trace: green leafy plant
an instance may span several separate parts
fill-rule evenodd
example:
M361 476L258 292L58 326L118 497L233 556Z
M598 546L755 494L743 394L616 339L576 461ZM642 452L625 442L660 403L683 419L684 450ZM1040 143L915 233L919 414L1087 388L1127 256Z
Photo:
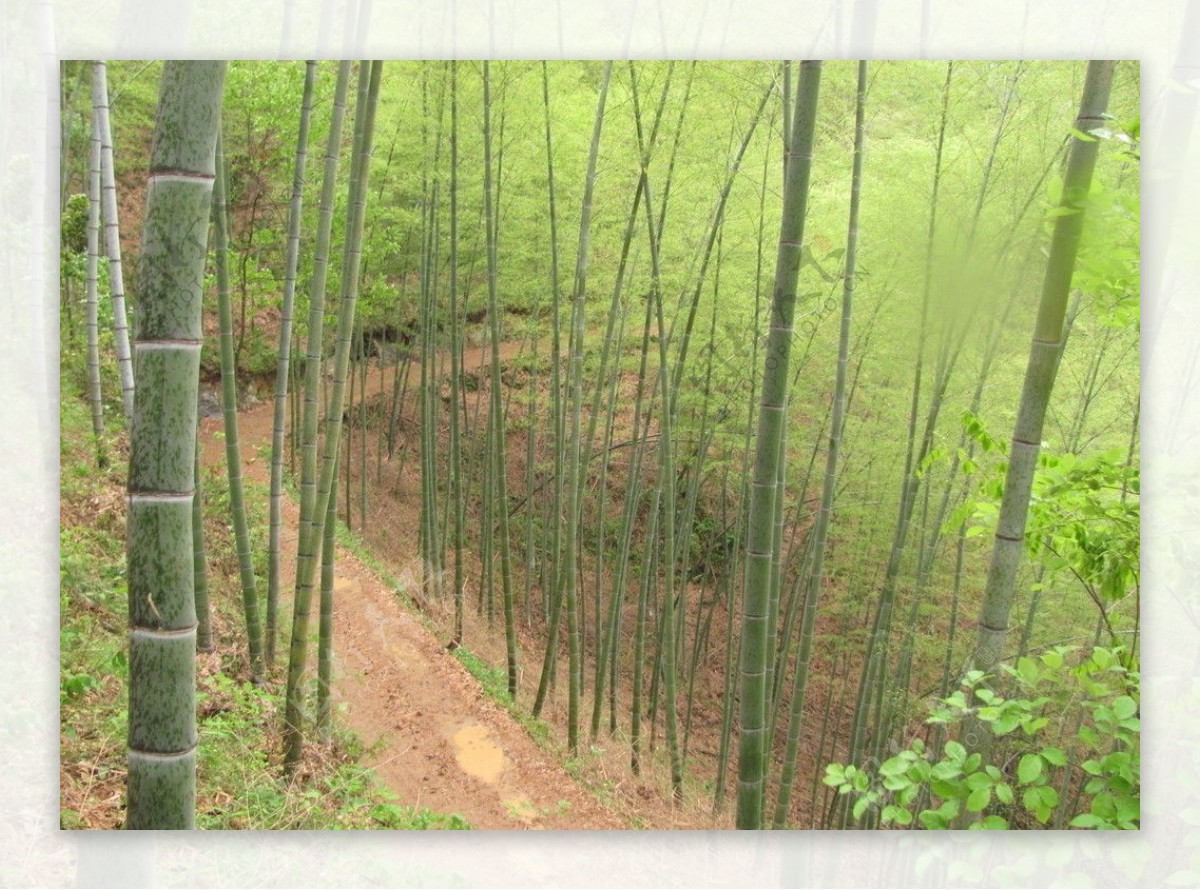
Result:
M1130 464L1119 448L1082 456L1043 450L1039 457L1025 532L1025 552L1048 572L1040 583L1046 588L1058 577L1067 577L1080 586L1096 607L1115 647L1121 634L1113 621L1114 608L1140 591L1140 472L1137 464ZM964 520L969 523L965 536L973 537L995 529L1005 467L1002 463L997 472L984 479L975 498L968 498L947 524L953 529ZM986 452L1004 452L1003 445L991 436L977 416L965 412L962 419L967 434ZM1131 653L1122 648L1127 660Z
M469 830L470 826L466 820L456 814L441 814L426 808L415 808L392 803L381 803L372 807L370 814L372 819L386 829L401 830Z
M1126 666L1123 652L1097 647L1078 666L1070 667L1067 660L1074 647L1057 647L1036 658L1023 658L1005 671L1020 694L1006 698L988 685L982 672L969 672L960 689L940 701L927 722L948 727L973 714L1009 743L997 746L993 764L952 738L941 746L940 757L919 738L874 769L834 763L827 765L823 783L856 798L850 812L856 821L875 810L883 826L1004 830L1016 823L1047 825L1067 800L1078 808L1068 823L1071 827L1103 829L1138 829L1140 818L1139 672ZM1075 700L1077 723L1074 732L1062 729L1064 704Z

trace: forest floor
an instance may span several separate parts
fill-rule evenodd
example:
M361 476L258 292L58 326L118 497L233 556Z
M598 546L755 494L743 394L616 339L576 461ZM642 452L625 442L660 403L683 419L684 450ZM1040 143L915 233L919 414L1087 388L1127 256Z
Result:
M577 761L573 777L563 751L551 740L536 741L502 704L488 694L418 614L410 610L391 584L341 545L336 560L333 700L337 716L368 748L364 763L406 804L459 815L474 828L519 829L616 829L632 827L714 827L709 819L682 811L641 785L634 794L612 794L614 784L593 768L589 777ZM244 475L266 484L273 417L273 403L265 400L239 411L239 433ZM298 506L285 495L283 517L281 587L284 597L294 584ZM221 419L202 419L203 459L208 466L223 467L225 456ZM414 510L410 517L393 517L413 532L386 554L390 564L404 563L406 551L417 566L416 532L419 517ZM390 369L373 368L367 383L367 397L391 387ZM463 364L467 371L488 361L487 350L467 350ZM280 602L281 625L290 626L290 602ZM507 344L502 354L516 355L521 345Z

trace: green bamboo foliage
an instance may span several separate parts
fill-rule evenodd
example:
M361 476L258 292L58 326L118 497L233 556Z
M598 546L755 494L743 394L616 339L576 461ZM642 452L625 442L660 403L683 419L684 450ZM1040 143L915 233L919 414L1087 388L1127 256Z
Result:
M60 172L60 211L66 211L71 187L71 162L73 142L71 137L72 129L72 119L76 104L75 97L83 86L86 78L86 69L81 66L74 82L69 85L68 74L68 63L63 60L60 64L60 142L61 150L59 166Z
M1099 150L1099 142L1084 135L1102 124L1112 82L1114 61L1090 61L1069 151L1059 214L1056 218L1017 419L1015 424L995 539L972 662L973 668L989 673L1003 657L1016 587L1016 578L1024 543L1024 530L1046 413L1057 369L1065 314L1084 221L1084 208ZM986 749L991 735L980 721L969 721L964 728L964 743L972 750Z
M586 469L580 461L583 370L583 343L585 327L585 304L593 194L600 138L612 64L606 62L600 85L585 182L573 288L568 379L570 394L569 414L564 431L567 436L567 464L565 471L567 494L565 533L563 541L564 557L556 583L557 588L551 620L546 657L538 698L542 700L547 680L552 674L559 609L567 610L569 678L568 687L568 745L573 752L578 750L579 701L581 692L582 656L578 590L578 539L583 480Z
M917 428L928 330L934 243L937 227L938 198L943 171L942 160L946 131L953 63L948 63L942 92L940 124L937 138L924 263L923 288L912 394L898 516L894 527L892 543L864 660L851 734L849 760L854 763L861 762L871 715L881 715L886 681L885 677L896 589L921 479L913 469L920 466L930 445L945 381L939 380L927 414L926 432L917 451ZM877 733L876 739L882 743L884 733Z
M606 324L590 407L588 430L584 440L583 464L590 462L599 417L602 415L601 400L608 387L607 382L610 359L614 353L619 353L619 345L614 334L618 320L622 318L621 301L630 249L647 183L646 176L659 125L669 92L674 63L668 67L649 138L642 137L643 144L639 148L641 170L633 201L626 222L610 305L606 318ZM637 107L636 76L634 64L629 63L631 94L634 98L636 125L640 131L642 125Z
M359 383L360 395L358 418L362 434L359 441L359 454L361 471L359 478L359 504L361 528L365 532L368 526L368 489L367 485L368 473L367 428L367 374L368 366L365 337L361 319L358 320L358 344L357 351L360 378Z
M100 200L100 161L101 143L98 126L93 115L92 137L89 158L88 192L89 202L87 226L87 258L85 292L85 321L87 344L87 366L88 394L91 410L93 434L95 441L97 465L102 469L108 466L108 461L104 439L104 423L99 354L98 313L98 279Z
M727 574L726 619L726 654L724 696L717 774L714 793L714 811L719 812L724 808L731 742L738 663L740 659L740 637L735 638L734 626L735 604L734 589L728 578L736 577L738 569L736 557ZM759 193L756 251L754 312L753 331L761 331L762 287L766 237L765 211L770 169L771 155L769 150L764 153ZM757 380L752 378L746 406L746 419L741 451L742 456L740 498L734 540L739 542L743 540L751 472L750 457L755 415L755 399L757 392ZM750 367L756 367L758 363L759 338L755 336ZM790 127L785 127L784 153L790 136ZM790 84L790 63L786 69ZM788 121L791 114L789 102Z
M741 163L761 119L767 103L774 91L774 87L770 84L764 92L734 157L730 162L726 178L711 216L703 252L701 256L682 333L679 342L672 386L671 404L674 411L678 412L678 394L683 380L691 338L700 298L715 245L723 223L726 207L733 185L737 181ZM676 339L673 320L670 336L672 343ZM659 225L659 238L662 232L662 215L660 212ZM681 297L681 302L688 296L685 292Z
M769 333L758 422L747 543L747 579L743 606L737 828L750 829L761 828L767 759L766 718L767 651L772 642L767 638L768 608L778 467L787 400L788 370L799 269L821 72L820 61L803 61L797 90L793 135L790 148Z
M650 156L669 92L673 67L669 65L648 140L641 136L641 122L636 100L636 73L632 62L629 67L636 123L642 143L638 149L641 157L639 178L625 227L615 280L590 408L588 431L585 437L582 462L585 467L591 458L597 424L601 415L601 400L604 393L612 391L619 378L619 368L610 386L608 379L611 354L620 354L621 335L616 332L618 321L623 325L625 317L621 310L621 298L626 277L626 268L640 207L647 183L647 172ZM609 618L604 618L601 613L600 592L604 576L603 566L604 544L602 537L596 548L594 624L596 625L595 674L591 733L593 737L598 733L605 685L605 670L613 649L613 624L619 620L620 605L623 598L623 584L615 585ZM602 498L597 514L603 516L608 461L606 456L602 461L600 489ZM628 499L636 504L640 492L641 483L637 472L632 472ZM609 403L606 438L601 447L602 453L607 449L615 405L615 397ZM617 575L623 579L628 557L628 535L622 535L625 544ZM635 459L640 468L640 449Z
M568 454L566 477L568 482L567 515L564 544L566 559L560 583L565 585L563 597L568 619L569 687L568 710L568 747L575 753L578 749L578 731L582 670L581 632L579 619L577 557L580 513L586 468L580 462L585 311L593 194L604 113L611 72L611 61L604 68L600 85L584 190L572 301L571 351L568 378L571 393Z
M203 523L203 503L201 453L201 442L198 434L196 444L194 479L195 483L192 517L193 572L194 580L194 596L197 619L197 651L210 653L214 649L211 618L211 611L207 583L207 559Z
M352 163L346 245L338 318L338 338L334 362L333 386L327 410L322 471L314 502L314 520L307 535L301 530L292 636L291 641L284 728L285 750L284 767L288 773L294 770L302 755L302 683L307 657L307 630L319 541L337 470L345 391L358 290L362 240L375 114L382 68L382 62L362 62L359 73L360 83L356 109L354 151Z
M578 750L578 735L581 659L577 596L577 548L581 491L583 486L582 474L586 472L580 461L582 400L583 349L588 252L596 167L611 69L610 61L603 68L591 141L584 189L572 300L571 341L568 374L570 398L565 481L567 485L567 511L563 544L564 560L556 580L557 591L553 602L547 637L547 644L541 679L534 707L534 714L539 713L547 693L556 653L556 641L561 608L566 608L568 620L569 687L568 700L568 744L572 751Z
M487 246L488 314L492 344L490 364L490 403L492 415L493 466L490 473L494 485L495 507L499 515L499 540L502 570L502 591L505 627L508 694L515 698L518 684L518 673L515 619L514 611L506 470L506 433L501 401L500 331L497 286L497 216L493 201L491 111L491 97L489 62L485 60L482 65L484 113L484 195Z
M218 135L216 178L214 192L215 249L220 333L220 359L225 442L231 513L234 529L247 633L251 678L256 684L263 681L262 633L256 584L243 492L241 472L241 458L237 412L236 372L233 338L233 325L229 283L228 236L224 165L221 139Z
M694 60L689 66L682 99L680 103L671 152L664 177L658 216L658 223L656 230L661 241L665 225L666 215L676 164L684 130L684 121L688 109L698 61Z
M134 396L134 373L130 347L130 336L127 319L117 204L107 81L107 68L105 62L99 61L93 65L93 105L101 146L100 168L101 174L101 196L105 233L105 245L109 260L110 291L113 304L114 329L119 375L121 382L123 403L127 422L132 416Z
M433 594L437 576L437 547L436 518L437 510L435 425L436 417L434 357L435 345L435 305L432 293L436 267L432 259L434 251L438 184L436 179L431 188L423 192L424 197L422 250L420 272L419 306L421 353L419 398L420 402L420 459L421 479L420 548L424 593L428 596Z
M318 430L326 287L333 216L342 130L352 63L345 60L339 65L332 112L324 159L323 181L319 204L318 224L310 288L307 350L305 362L304 400L302 413L300 497L301 503L300 539L311 534L316 500ZM305 553L299 552L299 559L303 559Z
M301 215L313 90L317 64L308 60L302 102L291 201L289 209L285 277L280 322L280 338L273 423L270 492L268 578L266 607L265 654L267 669L273 667L275 660L279 582L280 540L282 525L284 437L291 364L292 321L299 250Z
M437 298L439 231L440 157L442 142L444 87L438 99L432 159L428 155L428 121L430 117L428 103L427 68L422 68L422 141L426 162L423 169L424 233L421 266L420 309L421 351L420 415L422 497L421 520L421 550L425 592L436 601L440 601L443 568L442 537L438 530L438 474L437 419L440 385L437 369Z
M348 530L353 530L352 482L351 478L353 450L353 424L346 423L343 428L345 444L345 454L340 462L344 474L345 522ZM356 375L355 371L361 357L361 319L356 318L351 338L351 353L345 411L343 416L347 419L353 415ZM334 501L336 515L336 494L330 497Z
M647 300L641 341L638 380L633 409L633 427L630 441L634 449L629 468L630 483L625 495L619 553L610 603L609 627L605 637L606 648L602 647L600 658L609 666L609 684L610 732L615 734L617 729L617 697L622 612L637 513L643 498L644 483L641 469L649 435L649 409L643 411L645 396L653 307L652 302ZM640 766L639 736L641 713L641 675L644 665L645 598L639 595L634 647L633 704L631 710L631 765L636 773ZM597 687L593 716L592 735L597 734L601 714L603 690ZM647 539L653 541L657 512L657 500L651 512L651 529Z
M416 504L420 471L420 549L426 586L417 607L444 614L450 648L464 643L466 595L492 634L503 615L509 693L525 684L535 712L553 710L572 754L584 719L593 745L628 744L632 769L681 797L688 776L714 783L714 821L736 791L738 828L845 826L850 796L823 791L820 768L829 760L876 764L919 721L916 698L947 689L966 667L988 671L1053 634L1083 640L1105 633L1048 606L1052 596L1019 588L1022 519L1043 426L1069 444L1127 447L1137 436L1094 414L1108 373L1122 389L1135 384L1108 345L1129 348L1119 317L1088 318L1099 265L1071 279L1069 259L1083 214L1079 173L1069 173L1062 206L1035 220L1048 175L1034 183L1071 117L1084 65L959 64L873 70L878 96L916 98L934 197L885 176L881 207L863 206L863 222L884 240L856 243L863 164L866 64L860 64L853 158L848 154L851 68L799 61L768 66L633 64L610 98L611 65L551 67L481 62L460 95L458 63L413 66L380 97L396 131L391 154L370 168L370 133L381 70L376 62L319 65L290 63L230 100L252 107L287 81L296 87L283 164L249 173L280 214L275 297L266 266L243 274L246 319L281 310L272 435L270 544L262 643L255 646L255 579L240 483L227 237L240 215L216 212L219 306L231 505L254 680L273 672L282 568L284 447L290 447L301 513L283 731L285 773L297 774L306 732L329 738L339 486L344 488L346 524L387 546L367 520L368 460L376 461L372 508ZM194 652L210 646L198 444L192 437L186 474L149 484L130 481L131 603L132 685L165 690L163 662L190 671L172 640L195 632ZM89 191L63 211L73 261L64 267L64 345L80 345L67 276L83 291L83 211L89 216L86 316L88 390L99 462L107 458L100 376L105 266L111 152L99 125L103 68L88 61L64 70L64 100L74 78L96 129L88 158L78 108L63 133L74 137L67 191ZM1056 226L1022 401L982 619L964 623L985 580L967 538L973 487L1001 456L943 413L967 406L990 429L999 406L979 413L1016 381L995 369L1022 334L1012 327L1028 290L1043 223ZM157 381L127 387L149 418L165 412L166 365L187 365L200 334L190 315L142 306L140 254L128 330L139 337L129 368L156 362ZM185 798L197 727L145 691L132 694L130 727L167 727L168 747L130 748L130 788L156 781ZM222 202L219 134L211 173L157 166L151 192L187 209L191 189L211 183L210 208ZM1078 387L1045 407L1074 309L1052 305L1067 287L1076 288L1085 354L1062 366ZM826 142L841 134L845 164L808 198L817 126ZM580 229L563 286L557 240L565 170ZM250 165L278 155L278 116L249 126ZM1113 211L1124 225L1136 211L1127 166L1114 157ZM166 222L147 219L150 282L164 281ZM329 120L322 187L305 181L310 135ZM886 259L914 210L927 243ZM541 664L537 683L526 677L516 627L524 589L525 641ZM850 195L847 243L828 245L829 224ZM908 181L922 160L897 142L894 173ZM891 325L892 340L866 349L872 311ZM140 107L114 102L117 134L133 131ZM384 339L398 354L394 368L376 367L370 346ZM1095 70L1078 129L1096 127ZM603 132L621 103L633 113L623 135ZM182 605L184 569L161 569L187 550L191 603ZM858 367L876 391L852 411ZM344 116L359 76L353 149ZM962 741L985 754L990 740L971 725ZM524 424L511 466L512 404ZM1053 779L1066 808L1081 786ZM460 151L479 153L460 184ZM775 274L764 264L779 221ZM312 288L307 309L296 305L296 284ZM517 376L502 364L520 345ZM320 589L320 634L309 619ZM330 260L338 293L324 297ZM1119 82L1113 110L1133 98ZM1091 150L1074 139L1071 164ZM247 353L262 354L247 328Z
M666 329L662 301L657 246L649 185L644 166L642 172L644 185L648 235L653 268L651 292L657 315L660 371L659 376L663 397L658 448L665 503L663 554L665 558L663 605L659 619L663 630L663 663L666 733L673 797L677 803L683 798L683 767L678 740L677 717L677 670L674 609L675 605L675 474L673 458L672 415L668 389L669 371Z
M151 161L140 272L140 315L133 419L130 442L128 538L128 576L130 636L127 829L184 829L193 827L196 765L195 670L196 627L191 526L194 479L202 300L206 244L225 69L225 62L169 61L164 65Z
M821 504L813 533L813 556L805 586L807 593L802 622L800 650L794 677L787 743L777 796L773 827L779 829L785 827L793 787L817 608L837 477L837 465L846 405L846 387L856 267L858 227L864 147L864 115L867 86L867 61L860 61L858 70L854 152L841 321L829 444L827 452Z
M641 726L644 710L643 679L646 662L645 651L646 626L653 580L658 569L659 548L651 546L643 561L642 572L635 622L633 649L633 681L630 736L631 750L631 770L637 776L641 770L641 745L642 737ZM656 485L651 496L650 518L645 540L652 542L657 540L659 523L661 514L662 488Z
M543 59L542 72L543 100L547 170L547 196L548 200L550 289L552 298L551 327L551 385L550 401L553 426L553 487L548 524L551 529L551 541L548 565L549 588L556 604L561 553L562 511L564 488L564 447L565 413L561 376L561 283L559 271L559 259L551 115L548 66ZM545 694L545 683L540 683L533 714L538 714ZM557 618L552 618L553 630L557 631ZM557 605L551 610L557 616Z
M333 666L334 597L336 578L336 505L338 481L335 473L324 521L321 554L321 582L319 608L317 691L317 703L315 724L318 735L322 742L328 743L332 735L331 706L331 693ZM347 454L344 459L348 465L351 456Z
M308 600L304 599L303 577L311 578L315 530L313 519L317 497L318 402L321 383L321 362L323 347L324 308L329 252L342 126L352 62L344 61L339 66L329 133L326 147L313 273L310 284L310 298L301 439L301 469L300 484L301 508L297 563L296 594L293 601L292 647L301 646L299 657L293 656L289 661L287 713L284 734L294 748L294 762L298 762L300 754L300 691L311 601L311 580L307 588Z
M454 533L454 639L461 643L463 638L465 583L464 551L465 547L465 503L462 474L460 416L462 350L458 296L458 103L458 62L450 61L451 82L450 185L450 226L449 271L451 343L450 370L451 381L450 434L450 494L453 513Z

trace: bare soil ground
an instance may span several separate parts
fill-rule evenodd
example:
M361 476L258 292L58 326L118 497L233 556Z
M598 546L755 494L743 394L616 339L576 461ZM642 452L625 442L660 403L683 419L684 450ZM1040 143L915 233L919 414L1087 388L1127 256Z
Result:
M339 717L370 749L367 762L404 802L462 816L473 828L553 828L715 827L698 813L673 808L643 783L614 795L621 782L606 782L598 789L606 802L583 787L566 770L558 753L536 743L513 717L492 700L421 619L408 611L395 591L353 555L339 547L336 567L334 701ZM245 476L266 482L270 467L259 455L259 447L271 441L272 404L266 400L239 412L239 433ZM285 596L294 577L298 506L285 498L282 571ZM417 560L417 514L397 523L413 531L392 541L389 563ZM202 420L205 463L222 465L225 453L219 417ZM390 385L390 369L374 369L368 380L368 396ZM467 370L488 360L483 350L471 350L464 359ZM290 623L290 605L281 604L281 623ZM590 769L593 777L605 775L603 765ZM520 347L511 344L505 351L514 354Z

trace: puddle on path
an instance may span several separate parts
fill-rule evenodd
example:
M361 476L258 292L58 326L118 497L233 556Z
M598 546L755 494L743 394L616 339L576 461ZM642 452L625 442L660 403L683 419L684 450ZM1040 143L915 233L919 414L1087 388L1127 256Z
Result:
M490 784L495 783L507 764L507 759L498 745L488 739L491 730L481 724L469 724L456 731L452 739L458 764L466 773Z

